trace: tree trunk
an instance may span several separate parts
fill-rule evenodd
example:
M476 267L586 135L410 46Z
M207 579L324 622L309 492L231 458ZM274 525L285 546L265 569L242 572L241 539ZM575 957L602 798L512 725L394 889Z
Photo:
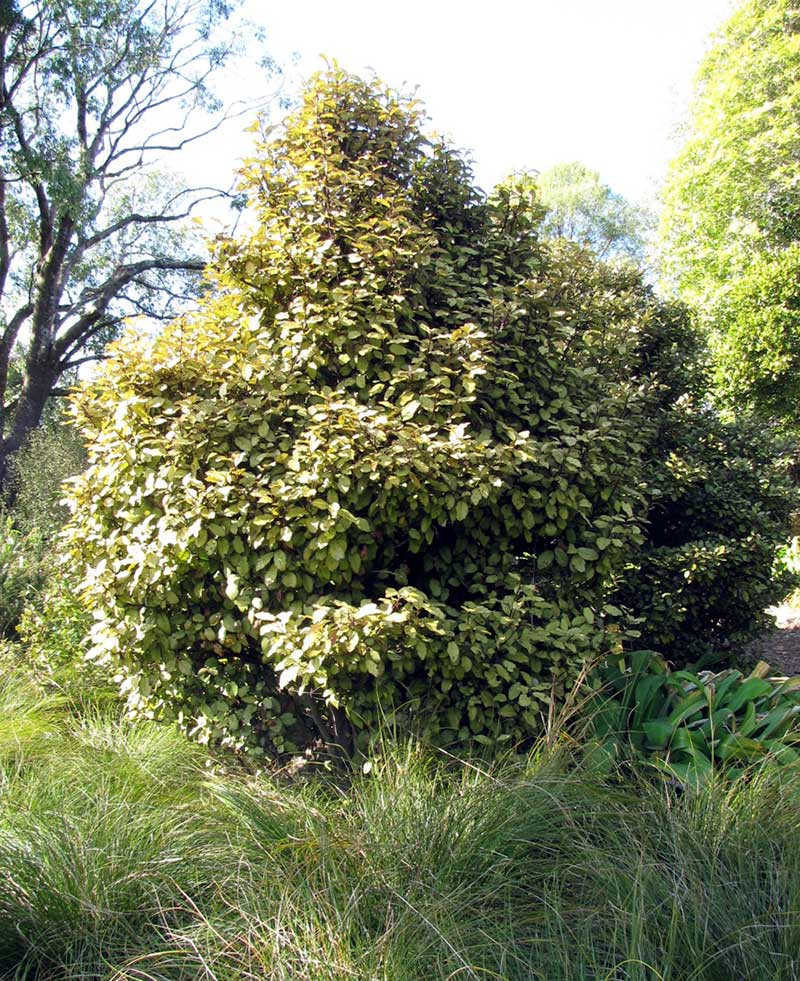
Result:
M0 499L9 505L13 503L14 493L13 483L9 481L11 458L25 443L30 435L40 424L46 403L58 379L58 366L52 364L48 358L41 358L35 363L29 362L26 366L26 377L13 416L8 435L0 441Z

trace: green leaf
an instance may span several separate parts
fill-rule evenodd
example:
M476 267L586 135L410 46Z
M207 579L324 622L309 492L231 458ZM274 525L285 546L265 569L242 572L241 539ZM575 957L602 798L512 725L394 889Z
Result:
M400 413L402 419L407 421L413 418L415 414L420 407L420 402L417 400L411 400L402 407Z
M378 612L378 607L375 603L369 602L360 606L356 611L355 616L358 620L368 616L372 616Z
M672 737L676 729L675 725L664 719L656 719L643 722L642 728L647 738L648 745L654 748L666 748L669 744Z
M765 679L757 678L748 678L740 685L727 702L727 707L734 712L738 712L741 707L747 702L760 698L770 693L772 689L772 684Z
M296 663L293 663L281 671L278 681L279 688L283 689L296 680L300 672L300 665Z

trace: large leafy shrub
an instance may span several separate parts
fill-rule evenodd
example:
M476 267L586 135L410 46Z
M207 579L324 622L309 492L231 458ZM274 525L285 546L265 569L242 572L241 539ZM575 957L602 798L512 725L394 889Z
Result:
M659 306L632 272L608 270L574 247L540 245L536 230L542 213L528 185L509 182L487 199L472 187L468 167L450 146L423 136L420 108L389 91L335 71L311 85L299 110L246 167L245 182L258 221L249 237L220 245L213 277L217 290L198 312L175 322L153 341L127 335L77 402L77 417L90 446L90 469L75 482L71 542L95 617L94 656L117 666L133 708L176 720L195 737L252 749L291 750L321 740L347 751L383 712L425 710L437 739L521 740L538 730L542 712L568 689L586 661L620 645L630 624L625 612L607 600L642 542L651 476L644 465L664 411L687 389L678 347L687 329L681 311Z
M73 540L87 566L86 589L97 611L96 647L123 663L132 700L177 717L193 733L218 739L300 746L315 734L342 743L374 718L379 703L438 705L440 724L458 735L521 737L538 727L541 707L568 684L586 658L607 648L606 579L639 534L636 520L637 385L597 369L611 329L588 310L562 303L572 286L537 247L532 201L507 187L488 203L472 188L466 166L452 149L422 137L420 110L375 87L334 73L314 86L287 128L249 167L247 180L260 220L251 237L220 249L217 294L198 314L173 324L148 350L129 337L80 401L79 416L92 445L90 471L76 486Z

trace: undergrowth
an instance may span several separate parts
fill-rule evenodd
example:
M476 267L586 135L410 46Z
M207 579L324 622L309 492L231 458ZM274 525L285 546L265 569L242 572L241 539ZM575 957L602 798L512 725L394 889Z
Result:
M101 708L76 714L61 695L44 693L23 677L7 672L0 687L0 977L11 979L249 979L399 981L431 979L711 979L790 979L800 974L800 778L793 767L752 769L733 781L716 775L696 792L683 792L644 776L602 778L562 743L492 763L456 761L408 742L378 751L367 774L358 768L346 778L309 765L294 776L245 769L228 760L209 760L180 736L155 724L125 722Z

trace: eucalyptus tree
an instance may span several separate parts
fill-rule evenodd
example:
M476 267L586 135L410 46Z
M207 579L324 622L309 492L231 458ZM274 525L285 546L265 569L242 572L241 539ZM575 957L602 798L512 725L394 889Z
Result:
M201 201L221 191L182 185L157 170L160 161L214 131L226 117L208 84L233 52L233 40L217 38L232 8L223 0L2 0L0 7L0 487L6 475L9 459L40 421L48 398L61 391L63 379L97 354L125 316L171 317L195 291L205 261L197 238L187 231L187 220Z

